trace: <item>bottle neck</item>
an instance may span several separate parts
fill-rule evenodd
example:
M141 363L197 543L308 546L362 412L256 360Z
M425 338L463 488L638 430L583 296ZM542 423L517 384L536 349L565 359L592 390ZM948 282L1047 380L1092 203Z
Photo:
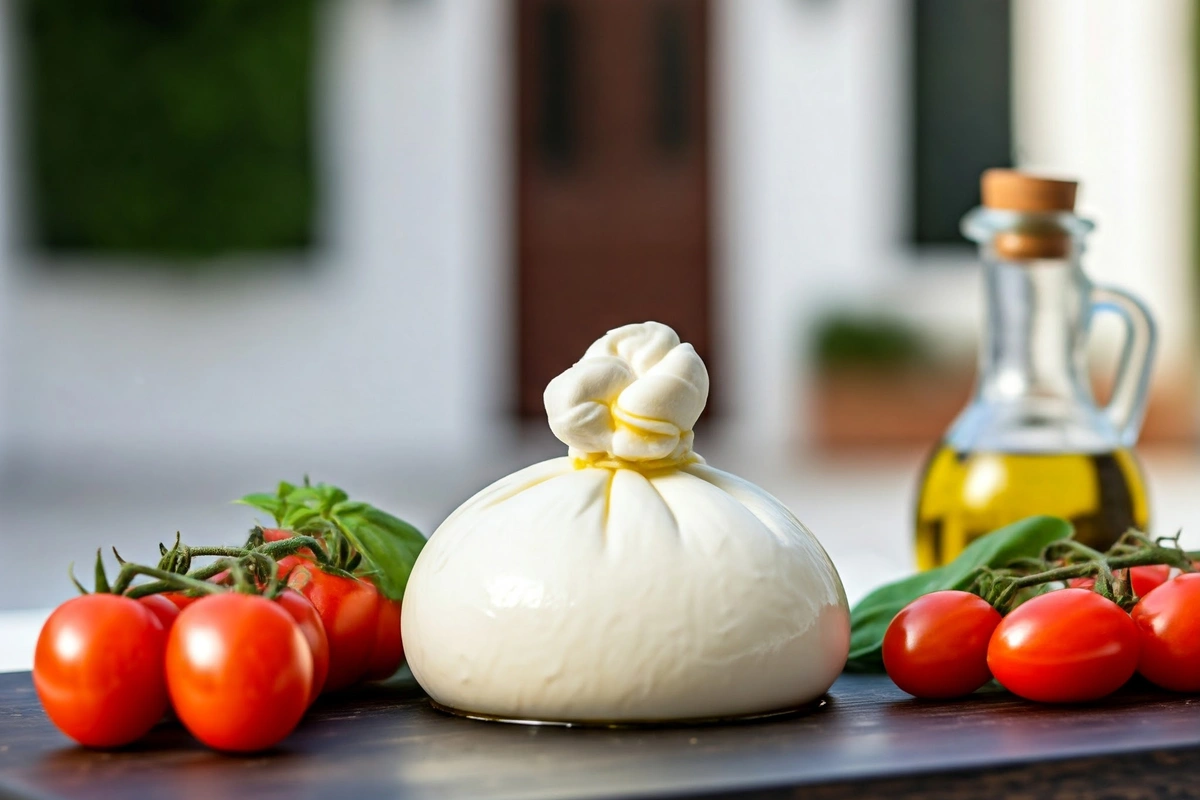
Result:
M1088 281L1077 261L1069 255L1062 259L1014 262L997 259L986 258L985 282L986 322L981 342L980 367L977 395L984 401L1001 402L1024 398L1093 402L1088 378L1085 337Z

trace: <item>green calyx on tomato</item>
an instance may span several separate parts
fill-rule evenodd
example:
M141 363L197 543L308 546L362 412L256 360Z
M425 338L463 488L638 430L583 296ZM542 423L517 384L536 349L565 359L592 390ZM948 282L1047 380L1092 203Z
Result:
M401 600L415 560L427 540L415 527L392 515L364 502L350 500L343 490L327 484L310 484L307 479L300 486L281 481L274 494L264 493L246 495L238 501L270 513L280 528L324 541L333 566L369 577L386 598Z

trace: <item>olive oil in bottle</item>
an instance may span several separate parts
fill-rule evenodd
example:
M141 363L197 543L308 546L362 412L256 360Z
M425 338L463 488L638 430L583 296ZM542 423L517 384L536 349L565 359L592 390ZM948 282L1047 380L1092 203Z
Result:
M1031 515L1055 515L1073 522L1077 539L1097 549L1106 549L1131 527L1146 530L1149 514L1143 474L1133 452L1143 420L1155 343L1155 322L1140 299L1118 289L1091 283L1081 264L1092 223L1074 214L1076 184L1009 170L987 170L981 182L982 205L963 218L963 234L979 244L983 267L985 321L980 339L979 366L974 395L944 436L926 467L917 495L915 550L920 568L936 567L953 559L975 538ZM1125 323L1126 339L1109 399L1102 405L1093 397L1088 344L1094 319L1101 314L1115 314Z
M1148 523L1148 505L1142 474L1134 454L1126 449L1089 454L958 452L944 444L933 454L926 468L917 503L916 550L919 569L928 569L950 561L975 538L1027 516L1045 514L1064 517L1074 524L1078 540L1099 550L1108 548L1130 527L1145 529Z

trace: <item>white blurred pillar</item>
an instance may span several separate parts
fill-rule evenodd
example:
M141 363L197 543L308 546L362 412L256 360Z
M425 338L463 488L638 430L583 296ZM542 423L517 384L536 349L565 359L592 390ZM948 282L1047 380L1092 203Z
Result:
M1099 223L1085 267L1094 280L1124 286L1143 297L1157 317L1161 339L1158 378L1163 384L1190 380L1194 355L1195 264L1193 242L1196 231L1193 104L1196 64L1193 58L1195 5L1189 0L1161 0L1133 3L1122 0L1016 0L1013 13L1014 131L1019 166L1073 175L1081 180L1080 211Z

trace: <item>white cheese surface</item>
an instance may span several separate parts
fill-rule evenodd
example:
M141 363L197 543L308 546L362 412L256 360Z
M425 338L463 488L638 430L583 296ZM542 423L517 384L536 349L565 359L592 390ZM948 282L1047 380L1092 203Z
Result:
M837 572L817 540L781 503L754 485L706 465L692 450L692 426L704 406L709 384L701 359L666 326L649 323L616 329L591 347L584 359L550 384L545 397L553 431L570 446L569 456L536 464L496 482L463 504L434 533L414 567L403 604L402 626L406 655L414 676L437 702L465 711L506 718L573 721L650 721L737 716L792 708L821 696L841 671L849 646L849 610Z

